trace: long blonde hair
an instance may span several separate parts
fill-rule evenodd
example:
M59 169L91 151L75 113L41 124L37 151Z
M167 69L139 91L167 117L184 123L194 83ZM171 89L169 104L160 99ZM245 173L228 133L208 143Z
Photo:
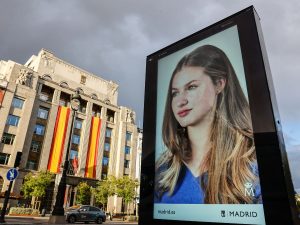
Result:
M198 47L198 48L183 57L179 62L173 72L169 85L166 103L162 130L164 143L167 148L156 163L156 191L160 196L167 191L171 196L176 186L183 163L188 162L191 158L191 148L186 130L180 126L176 120L171 107L172 100L171 91L173 78L182 68L191 66L204 68L204 72L210 77L215 86L220 79L224 79L226 82L224 89L217 97L217 104L210 134L210 148L202 161L201 174L207 176L201 176L201 185L205 195L204 202L213 204L228 203L253 203L252 197L244 194L245 183L255 181L256 177L251 168L256 161L256 157L254 149L254 144L249 105L240 85L234 70L228 58L224 52L215 46L209 45Z

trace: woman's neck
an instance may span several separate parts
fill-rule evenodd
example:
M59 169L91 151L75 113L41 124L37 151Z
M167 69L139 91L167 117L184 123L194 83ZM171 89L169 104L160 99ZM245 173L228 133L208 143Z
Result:
M201 171L203 160L210 147L210 142L209 138L210 134L211 126L212 121L207 120L205 121L204 121L200 124L196 126L190 127L188 127L188 135L190 143L191 150L192 152L192 156L190 161L186 162L187 167L189 168L194 176L199 176Z

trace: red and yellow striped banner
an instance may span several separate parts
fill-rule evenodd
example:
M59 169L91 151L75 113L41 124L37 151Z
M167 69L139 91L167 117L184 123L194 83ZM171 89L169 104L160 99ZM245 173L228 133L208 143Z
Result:
M1 89L0 90L0 105L1 105L4 98L5 91Z
M48 167L47 167L50 172L56 173L60 172L60 166L62 159L66 134L70 112L70 108L62 106L59 106L57 115L56 120L55 127L53 135L51 148L50 155L48 163Z
M90 178L96 178L96 173L97 159L99 143L100 132L101 124L101 119L97 117L92 117L91 128L90 130L89 143L86 161L85 173L85 177Z

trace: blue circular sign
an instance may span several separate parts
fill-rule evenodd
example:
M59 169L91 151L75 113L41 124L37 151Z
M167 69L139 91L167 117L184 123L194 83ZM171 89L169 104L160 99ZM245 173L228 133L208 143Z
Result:
M17 169L16 168L12 168L10 169L9 169L6 176L7 180L12 181L17 177L19 173Z

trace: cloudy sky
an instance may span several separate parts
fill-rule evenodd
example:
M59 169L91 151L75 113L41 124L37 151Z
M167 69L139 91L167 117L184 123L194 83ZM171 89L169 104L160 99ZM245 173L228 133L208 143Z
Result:
M205 27L253 4L260 17L275 88L286 143L295 186L300 190L300 96L300 43L300 26L300 0L278 1L265 0L261 1L252 1L246 0L240 1L200 0L202 1L170 0L153 1L147 0L66 0L62 1L52 0L1 0L0 5L0 59L11 60L24 64L31 55L38 53L41 48L49 49L57 56L75 65L109 80L112 80L119 84L119 104L132 108L137 112L139 124L142 127L145 71L145 62L146 56Z

